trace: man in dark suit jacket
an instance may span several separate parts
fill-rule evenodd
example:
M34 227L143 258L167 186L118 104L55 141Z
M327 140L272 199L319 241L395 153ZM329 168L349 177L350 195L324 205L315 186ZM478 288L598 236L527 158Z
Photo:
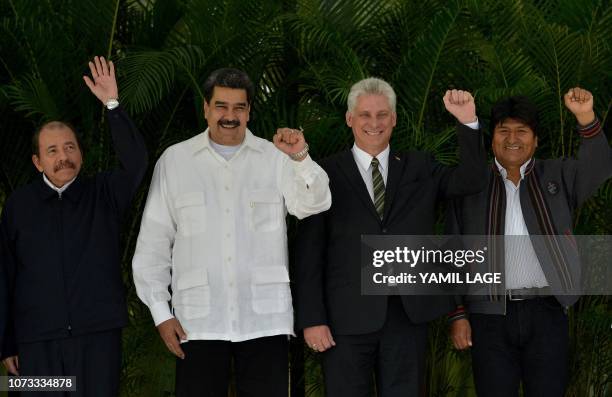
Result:
M437 199L475 193L483 188L486 159L478 126L473 98L468 92L453 90L446 93L444 101L446 107L459 121L457 129L461 161L459 167L449 168L438 164L429 155L419 152L398 153L390 149L389 142L396 120L396 97L391 85L379 79L369 78L355 84L349 93L346 120L353 132L355 143L352 150L346 150L325 160L321 164L329 176L333 202L330 210L306 219L299 224L295 263L296 275L296 306L297 328L303 329L306 342L312 349L322 353L327 396L367 396L373 388L372 379L375 371L378 396L417 396L423 372L427 329L426 323L444 313L451 301L444 297L422 296L363 296L360 287L360 254L361 234L398 234L433 235Z
M118 101L118 92L113 63L96 56L89 65L93 78L83 77L91 92L108 108L107 118L120 165L117 169L87 177L79 174L83 163L82 148L74 129L64 122L53 121L43 124L33 136L33 163L40 173L35 181L16 190L6 199L0 222L0 289L3 296L0 325L4 332L0 341L0 356L9 373L24 376L75 376L76 391L70 396L117 396L119 392L119 378L121 366L121 328L129 323L121 272L119 233L122 220L147 168L147 151L143 138ZM28 392L28 396L49 395L42 389Z
M563 397L567 378L568 340L567 308L577 301L580 290L580 261L572 236L572 213L612 175L612 160L610 147L593 110L592 93L577 87L565 94L565 105L576 117L581 138L577 157L543 160L532 158L538 143L538 110L526 97L505 98L493 106L491 115L492 147L495 159L488 173L488 188L478 194L454 200L448 216L450 233L469 235L514 235L503 240L498 256L489 250L492 259L488 265L493 271L504 273L504 284L487 295L472 295L464 297L469 319L463 307L454 312L451 319L451 336L456 349L471 348L476 390L479 397L518 397L521 380L526 397Z

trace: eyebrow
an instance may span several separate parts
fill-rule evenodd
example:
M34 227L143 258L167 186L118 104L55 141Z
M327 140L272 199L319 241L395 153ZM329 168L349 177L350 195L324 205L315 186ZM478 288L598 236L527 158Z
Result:
M216 105L229 105L229 103L228 102L216 100L214 103ZM242 106L246 107L247 105L247 103L245 102L239 102L234 105L236 106Z

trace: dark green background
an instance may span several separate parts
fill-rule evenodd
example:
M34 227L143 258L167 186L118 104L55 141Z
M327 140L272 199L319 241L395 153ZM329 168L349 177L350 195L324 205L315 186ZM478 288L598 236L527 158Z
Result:
M206 129L202 113L202 82L217 67L231 66L245 69L258 86L249 126L258 135L270 139L278 126L303 127L314 158L326 156L352 144L352 134L343 121L350 84L369 75L388 79L398 93L398 124L391 142L396 149L415 148L431 151L443 163L456 163L456 143L452 118L444 110L441 97L448 87L473 91L481 123L487 125L489 108L495 100L510 94L527 94L541 107L543 127L537 157L572 156L578 147L573 118L563 106L562 94L577 84L594 93L596 112L607 127L612 95L612 9L609 1L580 0L528 1L464 0L351 0L335 1L167 0L0 0L0 205L12 190L35 176L30 160L30 134L44 119L67 119L76 125L86 141L85 173L111 168L115 162L101 106L84 85L81 76L88 71L86 62L96 55L103 55L116 61L121 100L145 135L151 159L150 169L164 148ZM125 225L123 266L131 319L124 338L123 396L172 396L174 361L160 341L147 309L137 300L131 279L130 263L150 176L149 172ZM570 314L571 340L571 372L568 396L602 396L611 392L612 356L612 313L608 297L583 297ZM469 354L452 351L443 320L430 328L427 387L426 396L473 396ZM608 181L575 217L576 234L612 234L612 181ZM292 394L322 396L321 375L317 360L298 340L292 346ZM295 221L289 218L291 235Z

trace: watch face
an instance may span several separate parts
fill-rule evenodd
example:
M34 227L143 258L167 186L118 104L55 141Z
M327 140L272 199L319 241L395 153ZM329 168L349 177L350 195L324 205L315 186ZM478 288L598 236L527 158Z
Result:
M118 100L114 99L109 99L106 103L106 105L107 109L111 110L116 108L119 104Z

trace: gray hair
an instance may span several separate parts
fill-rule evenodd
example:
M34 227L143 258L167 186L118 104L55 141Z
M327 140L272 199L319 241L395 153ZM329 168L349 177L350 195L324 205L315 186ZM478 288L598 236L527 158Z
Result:
M348 111L352 112L355 108L358 97L362 95L383 95L387 98L392 111L396 113L396 95L390 84L383 80L378 78L371 77L362 80L354 84L351 88L348 96L347 103Z

